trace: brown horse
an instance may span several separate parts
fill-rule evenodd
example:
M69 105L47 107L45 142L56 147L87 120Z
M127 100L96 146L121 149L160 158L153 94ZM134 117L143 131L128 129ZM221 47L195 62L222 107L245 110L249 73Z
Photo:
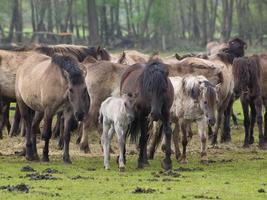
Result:
M126 70L128 66L120 64L107 61L97 61L94 63L90 63L94 61L91 58L90 62L86 62L87 58L84 63L83 63L87 70L87 74L85 79L88 91L90 95L91 99L91 104L89 112L83 122L82 135L78 138L77 143L80 143L80 149L86 153L90 152L89 144L88 141L88 137L89 131L96 130L98 123L98 115L101 104L105 99L111 96L119 96L119 87L122 74Z
M243 110L244 118L245 138L244 143L244 147L248 147L250 144L254 143L254 139L253 132L255 121L256 121L258 125L259 137L259 146L263 149L267 149L267 93L267 54L263 54L259 55L254 55L250 57L239 58L234 60L233 66L234 88L235 95L240 97ZM265 108L264 123L264 135L262 129L262 106L266 107ZM250 114L249 111L249 106L250 108Z
M1 72L0 81L0 96L3 98L8 99L6 103L12 102L16 102L15 93L15 81L16 73L18 69L24 62L29 56L34 55L43 54L47 55L51 57L56 53L65 54L70 54L77 58L81 62L89 55L98 60L110 60L110 56L108 52L104 48L98 47L91 47L72 45L67 45L63 44L61 45L50 45L46 46L42 45L28 46L17 48L11 51L4 50L0 50L0 74ZM17 135L19 131L19 126L20 116L19 109L16 109L15 118L11 128L10 136Z
M171 158L171 139L170 116L170 109L172 105L174 93L173 87L168 77L168 70L165 64L156 60L152 60L145 64L137 64L133 65L126 70L123 75L121 80L120 91L121 95L130 93L137 95L136 103L135 108L136 117L131 126L130 134L132 139L136 139L140 130L141 130L141 134L139 144L140 149L138 163L138 168L143 168L147 161L147 149L146 149L148 137L148 133L149 123L160 120L162 121L164 131L166 139L166 146L165 157L162 163L162 167L167 170L172 169Z
M49 141L51 137L51 127L53 117L57 111L63 111L64 119L64 152L63 159L65 163L70 163L69 153L70 131L69 125L74 116L78 121L82 121L89 109L90 101L86 86L84 79L84 74L81 69L82 67L74 57L63 55L59 55L55 54L52 58L48 56L32 53L24 62L24 64L18 69L16 79L16 94L17 100L23 121L26 127L26 159L31 160L38 160L38 156L36 146L36 131L42 118L44 118L44 122L43 137L45 141L45 145L43 151L43 161L49 161L48 153L49 151ZM34 117L32 123L30 119L30 112L35 111Z

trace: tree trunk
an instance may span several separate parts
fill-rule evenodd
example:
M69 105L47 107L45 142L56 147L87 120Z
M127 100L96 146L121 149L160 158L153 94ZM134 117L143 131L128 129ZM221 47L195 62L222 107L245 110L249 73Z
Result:
M234 1L232 0L224 0L222 1L223 9L223 18L221 36L221 41L224 42L228 41L231 35L232 25L232 21L233 5Z
M215 5L213 0L210 0L210 12L211 14L209 20L209 25L208 40L211 41L214 39L214 35L215 31L216 21L218 6L218 0L215 1Z
M18 14L19 4L19 0L13 0L12 15L12 17L10 25L8 38L8 42L12 42L14 35L14 30L16 26L16 22L18 21Z
M199 21L198 19L197 12L196 2L195 0L191 0L192 12L193 28L192 26L193 30L192 28L193 34L193 38L195 41L199 41L200 39Z
M207 13L208 15L207 8L207 2L208 1L204 0L202 2L202 40L201 45L204 46L207 44Z
M89 34L89 43L92 45L98 45L100 41L99 40L99 35L98 22L97 9L95 0L87 0L87 6L88 20Z
M154 0L149 0L148 5L145 11L145 14L143 23L141 29L141 34L143 34L143 36L144 36L148 28L148 22L150 14L150 11L152 6L154 2Z

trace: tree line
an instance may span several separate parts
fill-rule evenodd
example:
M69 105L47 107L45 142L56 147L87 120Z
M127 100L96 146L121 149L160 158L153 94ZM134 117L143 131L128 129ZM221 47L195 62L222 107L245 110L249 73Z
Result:
M114 48L119 47L161 49L165 50L179 46L205 46L207 42L212 40L227 41L231 37L238 36L246 40L251 44L264 45L264 40L267 36L267 0L1 0L0 17L0 43L9 43L13 42L20 43L30 42L47 43L57 43L64 42L94 45L100 44Z

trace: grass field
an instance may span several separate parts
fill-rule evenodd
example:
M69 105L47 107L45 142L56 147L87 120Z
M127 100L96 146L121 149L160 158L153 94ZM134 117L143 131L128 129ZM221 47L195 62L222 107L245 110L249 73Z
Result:
M53 199L95 199L99 200L104 199L128 199L159 199L163 200L176 199L217 199L242 200L267 199L267 153L258 149L256 144L247 149L243 149L242 146L244 136L241 121L239 121L239 130L234 129L232 136L234 141L230 144L221 144L215 149L210 147L208 150L209 164L205 165L199 162L199 137L195 135L189 145L188 164L184 165L179 164L173 157L173 172L163 173L161 170L160 164L163 154L159 151L155 160L150 161L150 166L142 170L136 169L137 154L133 153L134 146L130 144L131 151L128 151L126 168L126 172L119 172L115 160L116 155L112 155L111 161L111 170L105 171L103 168L102 154L97 139L91 140L92 146L92 154L86 155L79 152L78 146L74 143L75 137L72 138L71 150L72 165L65 165L62 161L62 152L56 149L56 141L52 141L50 163L35 162L33 163L27 162L24 158L14 155L14 151L20 150L23 144L23 139L19 137L10 139L6 134L3 140L0 141L0 199L44 199L48 200ZM238 119L242 119L240 105L237 101L235 104L235 111L238 115ZM30 165L36 172L22 172L21 168ZM17 184L26 184L26 186L22 185L19 189L29 190L28 193L24 192L14 191ZM40 141L38 145L39 156L41 154L41 148L44 142ZM43 172L48 168L54 173ZM117 151L115 142L114 142L113 146ZM254 137L257 138L257 132Z

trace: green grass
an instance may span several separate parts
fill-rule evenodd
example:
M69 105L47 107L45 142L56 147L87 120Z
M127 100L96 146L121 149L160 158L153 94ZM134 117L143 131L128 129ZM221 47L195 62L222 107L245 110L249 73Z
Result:
M62 161L62 152L55 149L56 142L52 140L50 163L34 162L35 163L28 162L22 157L18 157L12 154L15 149L21 149L17 145L23 143L23 138L9 138L5 135L4 140L0 141L0 152L5 155L0 156L0 186L13 185L24 183L30 186L30 193L12 192L4 190L0 190L0 199L43 199L47 200L54 199L95 199L99 200L104 199L125 199L129 200L134 199L159 199L163 200L176 199L223 199L236 200L267 199L267 157L267 153L258 149L256 144L247 149L243 149L242 146L244 135L241 121L239 121L240 126L238 130L234 129L232 136L233 142L230 144L221 144L216 148L208 148L208 155L209 159L216 162L206 165L199 163L199 139L197 135L194 136L188 147L188 159L189 163L186 165L181 165L173 157L173 168L174 170L180 167L193 168L200 168L204 170L200 171L186 172L175 172L181 175L179 177L167 176L160 174L158 178L154 176L161 171L160 162L163 156L162 152L158 152L155 160L150 161L150 166L142 170L136 169L137 155L127 155L126 172L119 172L115 160L115 154L111 158L111 170L107 171L103 169L103 163L100 148L96 141L92 146L93 154L89 156L79 152L77 145L74 144L75 138L72 138L71 153L73 165L65 165ZM28 173L20 171L21 167L29 165L41 173L44 169L49 168L56 169L63 173L52 175L61 179L56 180L30 180L24 176ZM140 194L134 194L133 191L138 187L155 189L156 191L152 193ZM241 112L240 103L236 102L234 107L237 114ZM72 178L81 175L84 179L73 180ZM261 193L257 191L260 189L265 189L266 193ZM41 151L42 142L38 146L40 155ZM239 114L237 118L242 119L242 115ZM132 144L130 148L134 147Z

